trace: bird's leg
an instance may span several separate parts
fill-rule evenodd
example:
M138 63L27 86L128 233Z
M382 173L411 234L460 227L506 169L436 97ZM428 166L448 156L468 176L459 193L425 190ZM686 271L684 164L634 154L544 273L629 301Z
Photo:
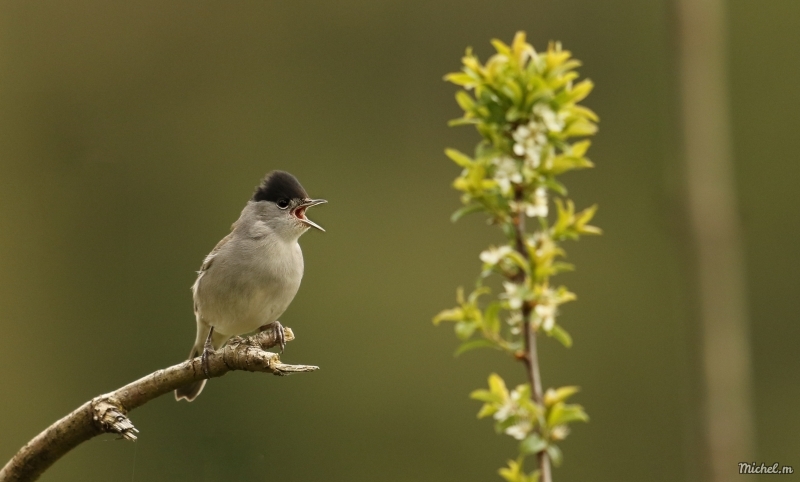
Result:
M206 378L210 378L209 369L209 354L215 351L211 343L212 336L214 332L214 327L212 326L206 339L201 357L202 365L204 373Z
M264 325L259 328L259 332L267 331L268 330L272 330L275 337L276 342L280 345L281 353L284 351L286 342L285 339L285 331L283 325L278 321L274 322L266 325Z

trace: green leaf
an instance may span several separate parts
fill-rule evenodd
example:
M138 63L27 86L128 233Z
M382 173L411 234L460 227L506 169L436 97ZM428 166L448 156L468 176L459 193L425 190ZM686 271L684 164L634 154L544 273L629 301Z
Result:
M599 121L599 117L593 111L588 108L578 105L576 105L571 107L572 112L578 116L585 118L591 121L595 122Z
M515 57L520 64L522 63L524 52L532 52L533 50L532 46L526 42L526 35L524 31L518 31L515 35L512 44L512 50Z
M443 321L460 321L464 319L464 313L463 309L459 308L453 308L451 309L447 309L442 311L433 318L433 324L436 325L440 324Z
M586 234L597 235L602 234L602 229L586 224L593 218L599 206L596 204L575 215L575 227L577 232L581 234Z
M579 213L576 214L576 218L575 223L578 226L582 226L590 221L593 217L598 209L598 205L594 203L594 205L590 207L585 209Z
M515 122L521 118L526 117L526 112L520 111L517 107L513 106L506 112L505 120L511 123Z
M445 75L444 80L452 83L466 87L474 86L478 81L472 76L464 72L457 72Z
M445 154L458 165L464 168L471 168L474 164L474 160L459 151L454 149L449 148L445 150Z
M515 416L511 414L506 414L506 418L496 421L494 426L496 433L500 434L504 433L506 429L514 425L516 425L517 421Z
M592 81L588 79L586 79L575 85L574 85L570 92L569 101L574 102L578 102L588 96L593 89L594 85Z
M580 228L579 232L582 234L589 235L600 235L602 234L602 230L598 227L590 225L585 225Z
M481 419L493 415L498 411L498 407L490 404L484 404L477 415L477 418Z
M498 39L491 39L491 43L495 48L498 53L509 56L511 55L511 51L510 47L500 40Z
M489 332L495 334L499 333L500 329L500 324L499 313L501 309L501 304L495 301L489 304L485 310L484 319L484 328Z
M510 251L505 257L511 260L515 265L526 273L529 273L531 268L530 264L519 252L515 251Z
M551 270L553 274L570 271L574 271L575 267L573 264L564 262L554 262L551 267Z
M555 175L561 174L568 171L579 169L584 169L594 167L594 164L585 157L561 155L554 157L549 171L550 172Z
M474 322L466 321L458 321L455 326L455 330L456 334L459 339L464 340L470 338L475 331L477 327Z
M492 373L489 377L488 381L491 392L500 396L504 400L508 399L509 393L505 383L503 379L497 373Z
M488 390L484 389L478 389L470 393L469 398L487 403L502 403L502 399L499 395L495 394Z
M474 108L475 104L474 99L465 91L462 90L456 93L456 100L460 107L465 111L469 112Z
M492 342L488 340L482 339L465 342L461 344L457 350L455 351L454 356L458 356L464 353L475 349L482 348L496 348L496 345Z
M558 299L558 304L563 304L577 299L576 293L571 292L564 286L559 286L556 291Z
M563 402L556 402L551 406L547 419L548 427L553 427L576 421L588 422L589 418L582 406L575 404L566 404Z
M503 88L503 90L507 97L511 100L513 104L520 104L523 99L523 93L520 87L517 82L512 80L506 84Z
M583 157L587 151L591 144L591 140L584 140L577 142L572 145L570 151L570 155L576 157Z
M552 327L554 328L547 333L561 343L561 344L567 348L571 347L573 343L572 339L568 332L561 327L561 326L557 324Z
M558 182L555 178L551 176L546 179L544 183L544 186L562 196L567 196L567 189L562 183Z
M454 212L451 216L451 222L456 222L461 218L469 214L476 212L483 211L485 207L481 204L474 203L463 207Z
M563 455L559 447L551 443L546 450L551 460L556 467L560 466L563 460Z
M558 402L562 402L579 391L579 387L575 386L567 386L556 389L549 388L545 393L544 398L544 402L546 406L551 406Z
M563 133L564 137L574 137L591 135L595 134L597 130L597 126L590 121L582 119L578 119L569 124L569 125Z
M564 203L561 199L557 198L554 200L557 210L556 222L553 228L554 234L557 236L562 236L566 235L570 227L574 222L574 203L568 199L566 205Z
M468 300L470 304L476 304L479 297L485 294L489 294L492 289L486 286L482 286L473 291L469 296Z
M539 482L540 478L540 470L537 469L529 474L524 482Z
M451 127L465 125L472 125L477 124L480 122L478 119L463 117L461 118L453 119L448 122L448 126Z
M498 470L498 474L508 482L539 482L540 478L540 471L536 470L527 475L525 475L523 467L524 457L520 456L516 461L512 460L508 460L508 467L502 468Z
M530 435L524 440L520 444L519 449L521 453L526 454L535 454L540 452L546 449L548 444L545 440L543 440L539 434L534 433Z
M522 478L525 475L521 473L521 463L509 459L507 468L502 468L498 470L498 474L504 479L508 482L523 482Z

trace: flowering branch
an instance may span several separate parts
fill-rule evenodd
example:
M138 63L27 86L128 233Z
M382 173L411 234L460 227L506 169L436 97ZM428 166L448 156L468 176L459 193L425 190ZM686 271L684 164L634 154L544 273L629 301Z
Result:
M543 390L537 348L538 334L543 333L569 347L573 343L569 334L556 320L559 306L576 298L565 286L551 287L550 277L574 267L560 260L566 255L559 242L601 232L589 223L596 210L596 205L577 213L557 175L594 166L585 155L591 141L571 139L595 134L597 115L577 103L588 95L593 85L587 80L576 83L578 62L556 42L545 53L537 53L519 32L510 46L498 40L491 41L497 52L483 65L468 48L461 71L447 75L445 79L464 88L455 95L465 114L462 118L451 121L451 125L474 125L483 138L476 149L474 158L450 148L445 153L464 170L452 185L461 192L463 207L454 213L452 220L473 212L487 212L491 223L500 226L507 237L507 244L485 250L479 256L484 265L476 287L467 297L460 288L457 297L459 306L439 313L433 322L454 321L456 334L463 342L456 354L487 346L507 353L525 364L528 382L509 391L500 375L490 374L488 390L475 390L470 396L485 403L477 416L494 418L496 430L520 440L519 456L498 472L508 482L552 482L551 463L559 466L562 456L556 443L569 435L568 423L589 420L581 405L567 404L566 399L578 391L577 386ZM502 277L504 293L482 304L480 298L492 292L482 281L493 274ZM527 474L522 467L527 455L535 455L539 469ZM533 232L526 232L526 218L535 219ZM550 194L554 194L555 215L550 217Z

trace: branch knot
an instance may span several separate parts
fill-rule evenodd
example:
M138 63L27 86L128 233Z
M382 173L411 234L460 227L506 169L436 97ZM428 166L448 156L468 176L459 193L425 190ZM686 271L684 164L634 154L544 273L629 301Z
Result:
M93 421L103 432L116 433L126 440L135 441L137 438L136 434L138 431L127 416L127 412L119 400L113 397L104 395L93 399L91 403Z

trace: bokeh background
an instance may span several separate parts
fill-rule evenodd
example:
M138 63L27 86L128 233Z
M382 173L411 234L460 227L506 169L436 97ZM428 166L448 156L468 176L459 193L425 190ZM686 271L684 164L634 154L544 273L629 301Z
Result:
M284 361L321 365L321 371L282 379L237 372L212 381L197 402L185 405L165 396L132 413L141 438L135 445L106 436L93 439L62 459L41 479L47 481L214 481L218 480L437 481L500 480L495 471L515 452L514 441L494 434L490 422L474 420L479 404L466 396L496 370L512 382L523 382L523 368L492 352L474 352L454 359L455 337L449 327L433 328L430 317L453 304L456 286L471 284L479 269L478 252L501 236L476 216L451 225L447 217L460 203L450 184L458 169L441 154L446 145L469 151L478 138L471 129L445 127L459 112L442 74L457 69L465 46L472 45L484 59L490 52L489 38L509 39L521 28L538 49L557 38L585 64L580 71L598 86L585 103L601 115L601 130L590 153L598 168L564 178L579 206L597 202L604 235L567 246L578 271L561 277L580 297L564 308L563 321L576 340L571 350L544 339L542 361L545 385L577 384L591 419L564 442L565 461L555 480L705 480L708 462L703 446L698 315L682 180L674 5L666 1L448 1L22 2L0 1L0 328L0 458L4 461L35 434L85 400L185 358L195 335L189 288L204 255L225 235L263 173L280 167L297 175L311 195L331 201L309 214L329 231L302 237L307 272L297 298L282 319L299 337L288 346ZM799 150L800 3L792 0L727 1L730 97L736 177L745 245L754 385L755 452L749 461L800 465L800 361L798 212Z

